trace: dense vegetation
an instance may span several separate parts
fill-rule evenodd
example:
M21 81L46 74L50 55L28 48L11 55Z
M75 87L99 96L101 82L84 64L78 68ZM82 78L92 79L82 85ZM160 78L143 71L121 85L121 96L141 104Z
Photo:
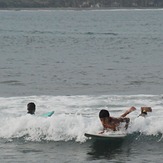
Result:
M71 7L75 8L92 7L163 7L163 0L0 0L0 8L13 8L27 7L25 8L32 7Z

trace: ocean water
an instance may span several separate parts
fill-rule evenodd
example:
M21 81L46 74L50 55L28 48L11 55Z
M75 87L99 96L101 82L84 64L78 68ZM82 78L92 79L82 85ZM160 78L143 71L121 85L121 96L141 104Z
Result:
M154 162L161 163L163 158L162 154L163 148L163 142L162 138L163 130L162 123L163 125L163 91L162 87L163 83L163 66L162 61L163 53L163 35L162 31L163 23L163 9L112 9L108 10L1 10L0 13L0 127L0 162L55 162L60 163L77 162L84 163L91 162L95 163L116 162L130 162L139 163ZM120 116L123 112L131 106L135 106L137 110L127 116L132 120L127 131L128 135L122 142L116 142L98 141L87 139L84 135L85 131L95 133L102 131L102 127L98 118L98 114L101 109L108 109L111 115L116 117ZM147 118L138 117L141 106L152 106L153 112L149 113ZM26 106L31 101L36 103L37 108L35 116L27 115ZM52 110L55 112L51 117L45 118L39 115Z

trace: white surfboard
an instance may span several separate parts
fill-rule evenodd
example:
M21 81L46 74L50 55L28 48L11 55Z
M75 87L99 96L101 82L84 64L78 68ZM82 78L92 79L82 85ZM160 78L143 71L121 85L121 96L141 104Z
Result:
M85 133L85 136L89 138L99 139L103 139L114 140L112 139L116 140L125 138L127 135L126 133L115 133L117 132L113 133L108 133L110 132L106 133L100 134L89 133Z

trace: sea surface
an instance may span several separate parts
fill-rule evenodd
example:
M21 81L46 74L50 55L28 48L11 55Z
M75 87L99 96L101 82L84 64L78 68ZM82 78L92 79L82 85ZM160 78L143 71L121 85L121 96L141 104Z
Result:
M163 157L163 86L163 9L115 9L81 10L74 9L64 10L38 10L32 9L30 10L0 10L0 152L0 162L4 163L9 162L16 163L20 162L31 163L43 162L54 163L105 163L109 162L114 163L162 163ZM134 106L138 109L127 116L131 119L126 138L119 142L95 140L89 139L84 136L85 132L95 133L99 133L102 129L98 114L101 109L107 109L112 116L118 117L127 109ZM28 102L34 102L37 106L35 116L28 115L26 110ZM141 106L148 106L152 107L152 112L148 114L147 118L139 117ZM47 118L40 116L44 113L54 110L54 115Z

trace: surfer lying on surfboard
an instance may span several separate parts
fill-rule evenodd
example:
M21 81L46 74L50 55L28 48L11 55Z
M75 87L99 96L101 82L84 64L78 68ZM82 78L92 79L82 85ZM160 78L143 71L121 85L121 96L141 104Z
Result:
M118 118L112 117L110 116L109 111L105 110L104 109L100 111L99 116L100 119L103 126L103 131L101 133L105 132L104 131L109 129L113 131L117 131L119 126L122 122L123 122L127 123L125 124L125 128L127 129L130 121L130 119L125 116L127 115L133 111L137 109L134 107L132 107L124 113Z

